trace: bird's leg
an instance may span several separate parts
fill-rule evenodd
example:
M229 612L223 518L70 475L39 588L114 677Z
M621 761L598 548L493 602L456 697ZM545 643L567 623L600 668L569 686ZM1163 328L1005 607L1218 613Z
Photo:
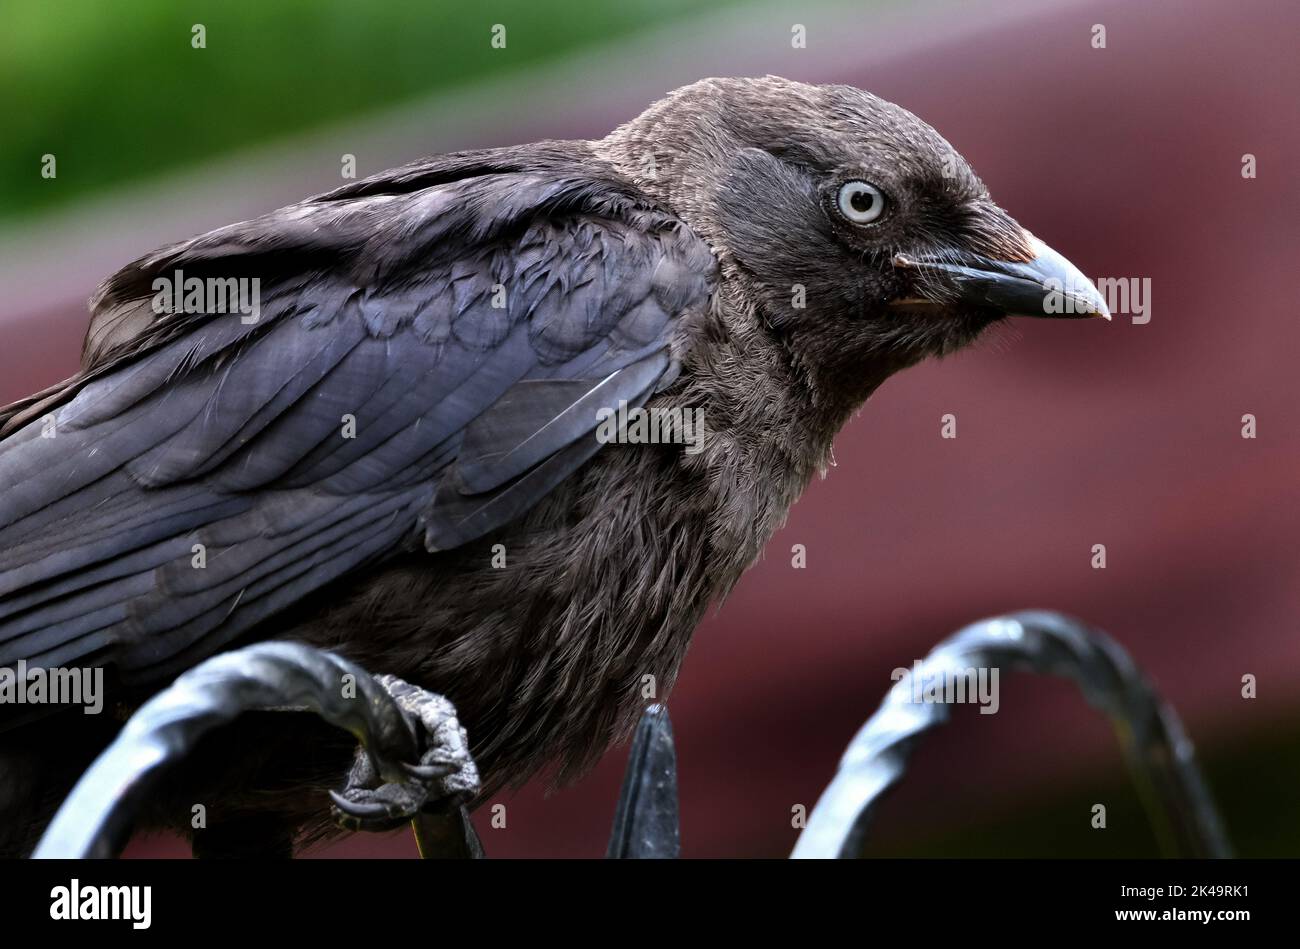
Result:
M414 727L420 751L419 762L402 764L409 780L383 783L366 748L359 746L344 789L341 793L331 792L334 804L331 810L336 822L345 829L379 831L393 829L423 812L455 812L478 791L479 783L477 768L469 752L466 732L459 724L454 706L443 696L421 689L391 675L382 675L375 678L389 693Z

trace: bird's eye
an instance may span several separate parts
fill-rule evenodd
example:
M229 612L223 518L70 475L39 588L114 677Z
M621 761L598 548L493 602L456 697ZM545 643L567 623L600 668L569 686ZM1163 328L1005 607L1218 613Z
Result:
M885 196L878 188L864 181L855 180L847 182L840 187L837 199L837 208L846 219L855 224L868 224L878 219L885 209Z

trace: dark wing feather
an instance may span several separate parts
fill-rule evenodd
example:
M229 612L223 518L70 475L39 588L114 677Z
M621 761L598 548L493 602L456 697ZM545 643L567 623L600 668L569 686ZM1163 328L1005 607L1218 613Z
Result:
M124 268L97 295L81 374L0 413L0 664L114 663L129 680L152 681L173 673L344 574L421 542L431 551L461 545L519 517L594 454L598 407L642 403L675 369L681 315L706 306L716 265L706 246L675 219L583 168L557 145L537 150L463 155L406 169L164 250ZM256 278L261 292L257 321L212 311L158 316L150 306L153 280L179 271L189 278Z

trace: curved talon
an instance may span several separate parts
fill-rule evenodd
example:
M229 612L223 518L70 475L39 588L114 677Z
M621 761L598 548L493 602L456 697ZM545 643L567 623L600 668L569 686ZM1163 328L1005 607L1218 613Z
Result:
M399 760L382 768L365 747L358 747L343 793L330 791L334 820L347 829L388 830L423 813L444 813L459 806L478 791L478 774L468 750L466 733L456 722L454 708L442 697L415 687L393 676L381 676L376 679L389 692L406 717L421 752L416 763Z
M457 766L453 764L437 763L431 764L415 765L404 763L398 763L404 773L416 780L427 782L449 775L458 770Z
M399 816L393 812L393 808L388 805L377 803L353 802L332 790L329 793L334 804L340 811L359 820L372 820L378 818L390 819Z
M351 802L334 790L329 790L328 793L334 806L341 810L348 811L352 806Z

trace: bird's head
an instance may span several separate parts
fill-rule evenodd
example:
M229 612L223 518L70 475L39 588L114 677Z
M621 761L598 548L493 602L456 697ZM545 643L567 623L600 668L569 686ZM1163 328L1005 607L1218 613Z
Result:
M794 360L822 389L860 400L886 376L925 357L952 352L1007 315L1110 318L1098 289L1071 264L1029 233L996 204L966 162L940 134L906 110L851 86L813 86L770 76L762 79L708 79L678 90L605 139L598 147L644 190L670 207L713 247L728 277L723 290L750 304L767 329L785 339Z

